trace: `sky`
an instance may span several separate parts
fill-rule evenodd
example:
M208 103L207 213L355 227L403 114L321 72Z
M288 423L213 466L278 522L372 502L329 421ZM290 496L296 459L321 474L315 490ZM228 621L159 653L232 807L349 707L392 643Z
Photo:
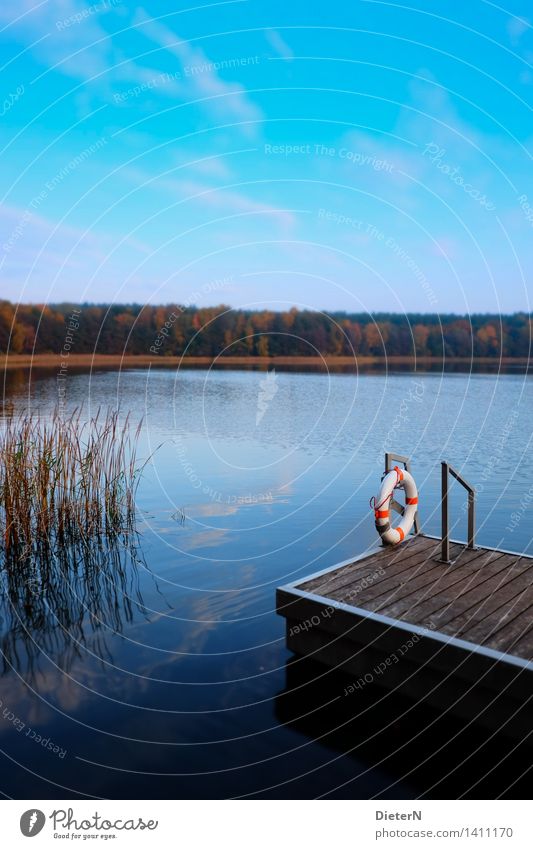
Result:
M489 2L343 0L328 4L297 0L230 0L199 5L154 0L139 4L120 0L22 0L0 6L0 192L0 298L26 302L181 303L283 309L293 306L353 312L415 312L462 313L531 311L533 272L533 10L525 0L500 5Z

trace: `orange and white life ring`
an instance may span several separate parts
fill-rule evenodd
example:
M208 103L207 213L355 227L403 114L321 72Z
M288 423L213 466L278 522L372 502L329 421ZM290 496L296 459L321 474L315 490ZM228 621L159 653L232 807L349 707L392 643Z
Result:
M418 493L414 479L410 473L397 467L384 475L379 493L370 503L374 510L376 528L384 544L389 545L394 545L402 542L412 529L418 508ZM403 488L406 496L406 505L400 522L396 527L392 527L390 521L390 502L395 488Z

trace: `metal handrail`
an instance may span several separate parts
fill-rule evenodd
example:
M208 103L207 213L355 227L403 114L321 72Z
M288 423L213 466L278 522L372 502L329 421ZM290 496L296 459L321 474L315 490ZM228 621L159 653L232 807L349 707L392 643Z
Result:
M441 479L442 495L441 506L442 528L442 535L441 558L443 562L450 563L450 557L449 514L448 502L448 487L450 474L467 490L468 496L468 540L467 547L471 549L475 549L475 490L460 474L452 465L442 460L441 465Z
M385 452L385 473L390 472L398 462L403 463L405 469L411 474L411 466L409 457L407 457L390 452ZM401 515L405 512L403 506L393 499L392 498L389 506ZM420 527L417 510L415 517L413 526L415 534L420 533Z

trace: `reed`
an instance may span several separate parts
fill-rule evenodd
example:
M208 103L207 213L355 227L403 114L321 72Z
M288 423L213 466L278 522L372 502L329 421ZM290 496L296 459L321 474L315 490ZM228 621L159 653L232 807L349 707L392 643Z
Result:
M99 412L89 420L82 420L82 411L78 409L66 417L57 413L50 418L30 413L4 419L0 429L0 545L7 562L35 557L40 560L61 548L114 536L133 526L136 491L141 470L137 468L136 450L141 424L133 428L128 415L122 422L117 411Z

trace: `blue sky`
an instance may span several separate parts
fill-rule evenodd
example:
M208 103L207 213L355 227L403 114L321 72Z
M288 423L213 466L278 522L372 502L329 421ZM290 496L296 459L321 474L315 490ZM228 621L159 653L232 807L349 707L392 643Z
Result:
M12 300L224 304L285 308L292 305L353 311L486 312L529 310L533 273L533 34L528 3L418 1L411 5L370 0L326 4L247 0L196 5L149 2L139 5L113 0L21 0L0 8L2 104L0 111L1 187L0 234L1 296Z

